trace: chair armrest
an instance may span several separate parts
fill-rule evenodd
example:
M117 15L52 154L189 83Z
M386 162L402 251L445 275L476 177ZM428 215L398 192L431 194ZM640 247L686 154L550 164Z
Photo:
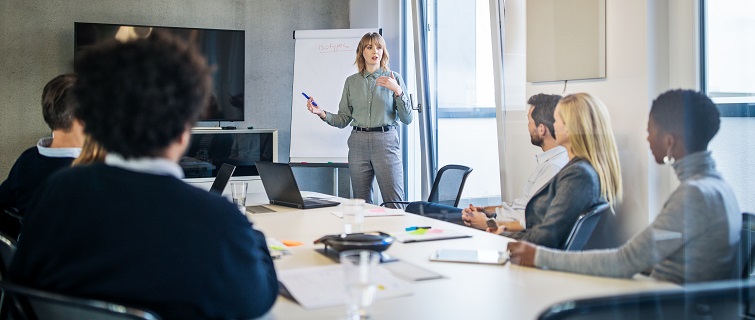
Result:
M5 208L3 209L5 213L21 221L24 219L22 217L19 213L18 209L14 207L8 207L10 208Z

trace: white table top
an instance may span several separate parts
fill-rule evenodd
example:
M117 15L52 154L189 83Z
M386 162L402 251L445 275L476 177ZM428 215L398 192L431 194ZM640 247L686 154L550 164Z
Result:
M377 319L535 319L539 314L552 304L574 299L662 289L679 289L677 285L646 279L616 279L596 277L522 267L510 264L501 265L487 265L428 261L429 256L439 248L460 249L493 249L504 251L507 243L514 240L469 228L411 214L403 216L365 218L363 230L370 231L397 232L409 226L426 226L462 232L474 236L470 238L413 243L394 243L386 252L397 258L442 274L447 278L410 283L414 292L412 296L373 302L373 315ZM280 212L247 215L266 236L282 240L300 241L305 245L290 248L294 254L275 261L276 270L283 270L306 266L329 265L335 262L313 250L324 246L311 243L323 235L341 233L343 228L342 221L330 212L339 211L338 207L302 210L273 206L268 206ZM344 319L345 308L341 307L307 310L287 298L279 296L271 312L276 319ZM262 203L266 201L264 195L252 194L248 199L248 204Z

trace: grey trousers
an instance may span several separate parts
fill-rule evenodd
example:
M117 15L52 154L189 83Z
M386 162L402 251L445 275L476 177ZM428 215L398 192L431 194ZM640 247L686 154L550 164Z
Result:
M362 132L353 130L348 140L349 153L348 160L354 198L364 199L368 203L372 203L372 183L376 177L382 196L383 202L392 201L401 201L404 193L404 185L402 161L398 132L395 128L385 132ZM386 205L390 207L401 208L401 205Z

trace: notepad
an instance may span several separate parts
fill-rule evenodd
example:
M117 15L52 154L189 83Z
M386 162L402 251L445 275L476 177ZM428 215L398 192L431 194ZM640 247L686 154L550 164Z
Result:
M405 243L440 240L464 238L471 237L470 235L451 230L437 229L436 228L426 229L421 228L416 230L395 232L390 234L400 242Z
M364 210L365 217L373 217L394 216L401 216L407 213L401 209L381 208L375 208L373 209L368 209ZM333 211L332 214L340 218L343 218L343 212L339 211Z
M329 265L327 266L308 267L278 271L278 279L283 286L285 291L305 309L313 309L343 305L346 292L342 265ZM376 274L375 279L378 288L375 295L375 300L379 300L407 296L412 293L409 283L394 276L381 266L377 266L375 270Z

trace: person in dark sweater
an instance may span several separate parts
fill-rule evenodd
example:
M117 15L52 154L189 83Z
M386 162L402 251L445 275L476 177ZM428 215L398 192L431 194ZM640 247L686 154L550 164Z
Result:
M80 105L76 115L86 123L85 132L102 145L107 152L105 162L73 167L52 176L36 195L28 210L21 240L9 270L9 280L23 285L72 296L115 302L152 311L165 319L202 319L255 318L267 313L277 297L278 287L276 273L262 233L254 229L244 215L227 200L183 183L178 161L188 145L190 129L207 103L210 90L210 68L193 47L170 35L154 33L148 37L123 43L110 42L90 47L75 63L79 78L74 89Z
M44 87L41 101L44 120L52 131L54 136L40 139L36 146L25 150L19 157L11 169L7 178L0 186L0 230L9 237L17 238L20 231L21 224L18 218L11 216L6 212L12 212L18 216L23 217L32 193L53 173L62 168L67 168L79 154L84 140L82 123L74 117L75 103L73 97L72 88L77 76L73 74L63 74L52 79Z

